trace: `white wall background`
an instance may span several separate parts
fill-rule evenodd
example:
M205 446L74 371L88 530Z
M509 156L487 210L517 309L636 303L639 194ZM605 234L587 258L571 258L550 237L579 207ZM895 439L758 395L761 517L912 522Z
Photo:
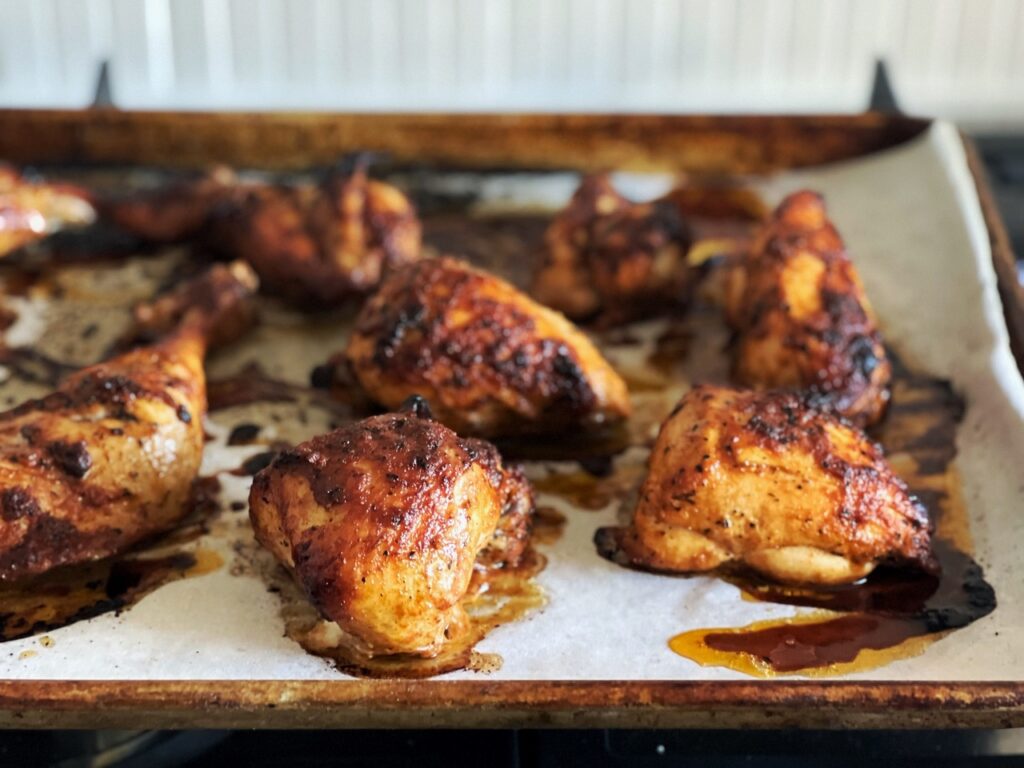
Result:
M0 106L82 106L89 101L99 60L111 60L114 98L119 106L147 108L271 108L357 110L470 110L859 111L867 102L874 58L886 57L898 97L910 112L952 117L972 127L1024 126L1024 0L260 0L0 0Z

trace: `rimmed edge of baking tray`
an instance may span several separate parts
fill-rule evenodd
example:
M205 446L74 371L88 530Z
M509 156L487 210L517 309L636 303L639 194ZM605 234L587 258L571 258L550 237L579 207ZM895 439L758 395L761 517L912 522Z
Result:
M1024 685L1017 683L936 683L763 681L759 682L449 681L340 680L336 681L80 681L26 681L0 683L0 727L54 727L213 728L246 727L305 728L346 727L671 727L927 728L948 727L983 728L1024 726Z

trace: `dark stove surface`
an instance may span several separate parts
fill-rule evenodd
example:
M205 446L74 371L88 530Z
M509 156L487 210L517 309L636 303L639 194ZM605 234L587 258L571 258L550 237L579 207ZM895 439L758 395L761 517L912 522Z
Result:
M640 768L648 766L678 766L682 768L731 768L739 766L800 768L822 765L839 768L869 764L906 768L964 765L988 766L1021 765L1024 760L1024 731L870 731L848 732L802 731L435 731L262 731L147 732L140 750L113 749L89 758L66 749L73 744L82 747L96 735L109 746L133 741L127 732L71 733L10 732L0 737L0 765L13 768L111 766L122 768L219 768L236 765L257 768L334 766L347 768L415 766L419 768L552 768L577 765Z

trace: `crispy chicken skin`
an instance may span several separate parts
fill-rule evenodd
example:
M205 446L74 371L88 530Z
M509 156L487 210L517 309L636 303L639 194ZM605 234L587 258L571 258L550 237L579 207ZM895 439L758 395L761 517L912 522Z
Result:
M237 180L233 171L223 166L217 166L197 176L155 188L101 196L98 203L101 217L144 241L158 243L174 243L194 238L202 233L221 204L235 193Z
M265 290L302 305L326 306L373 290L389 270L418 259L421 251L421 226L413 206L401 191L386 183L370 179L362 162L352 168L335 170L318 186L288 186L250 185L233 197L224 214L217 217L213 236L217 246L235 258L246 259L256 271Z
M138 348L73 374L59 389L44 398L24 403L0 415L0 580L17 580L58 566L102 558L119 552L145 538L170 527L187 511L186 501L199 468L204 440L202 421L206 406L203 360L208 341L225 315L236 316L238 303L248 299L255 287L254 276L244 264L217 267L183 291L198 298L173 332L158 343Z
M519 470L503 466L496 449L487 442L461 438L417 408L372 417L317 437L283 453L255 477L250 494L250 517L258 539L296 578L324 617L339 624L351 649L363 655L407 654L430 657L466 628L468 619L462 604L476 566L516 565L527 541L533 509L532 490Z
M686 260L692 234L678 207L666 199L637 204L630 202L615 190L606 173L586 177L566 207L554 219L545 234L544 257L534 278L531 292L537 300L575 319L583 319L599 314L604 322L609 323L649 314L662 308L683 303L694 275Z
M735 560L776 581L827 585L857 581L883 562L933 569L928 514L888 466L879 447L854 426L805 404L796 393L747 391L701 385L685 395L660 430L629 528L601 528L595 538L599 552L618 562L660 571L700 573Z
M415 393L427 398L438 420L460 433L487 437L554 432L570 427L586 427L618 422L630 415L630 402L625 384L588 339L560 314L537 304L504 280L448 257L421 261L393 273L361 310L345 354L356 379L373 400L391 409Z
M785 198L766 225L749 257L729 272L726 291L726 316L738 333L733 373L738 384L763 388L793 388L806 390L819 406L829 408L861 425L872 424L883 416L888 402L891 368L869 304L856 270L847 255L842 241L827 217L823 199L814 192L802 191Z
M90 223L96 214L85 191L68 184L53 184L27 180L11 167L0 163L0 257L5 255L29 243L42 238L64 225L77 225Z

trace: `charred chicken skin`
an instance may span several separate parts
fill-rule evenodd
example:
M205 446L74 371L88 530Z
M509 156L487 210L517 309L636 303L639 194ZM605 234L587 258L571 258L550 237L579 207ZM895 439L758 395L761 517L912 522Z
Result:
M746 391L701 385L685 395L662 428L650 456L648 471L629 527L600 529L595 540L603 555L623 564L670 572L703 572L737 561L775 581L827 585L853 582L867 575L881 562L932 570L929 516L885 462L880 448L849 423L806 405L796 393Z
M372 417L318 437L283 453L255 477L250 494L250 516L258 539L295 577L324 617L339 624L351 649L365 656L400 654L430 657L466 629L468 618L461 603L469 588L474 567L517 564L528 537L533 506L532 489L518 470L503 466L496 449L487 442L461 438L416 407Z
M234 196L214 225L215 244L233 257L247 260L256 271L265 290L297 303L326 306L373 290L388 271L420 258L421 226L412 204L398 188L369 178L362 163L351 169L332 172L320 186L290 186L250 185Z
M90 223L96 214L85 191L66 184L52 184L27 180L11 167L0 164L0 257L53 232L65 225L80 225Z
M362 308L346 351L346 358L360 385L373 400L392 409L414 393L428 399L438 420L461 433L488 437L552 432L569 427L594 427L621 421L631 413L627 386L586 337L560 314L537 304L505 281L450 257L422 261L394 272Z
M575 319L584 319L599 314L606 323L645 315L664 307L683 303L694 279L685 257L694 238L678 207L667 199L638 204L632 203L615 190L605 173L585 178L565 209L553 220L545 234L544 258L534 278L532 293L539 301Z
M51 395L24 403L0 415L0 580L14 580L43 572L58 566L98 559L119 553L137 542L172 526L185 514L187 497L200 465L204 439L202 421L206 408L203 360L210 336L222 336L225 317L237 322L239 307L255 289L255 278L245 264L218 267L176 293L176 302L190 301L175 329L157 344L141 347L75 373Z
M789 388L806 390L817 405L830 409L863 426L881 419L888 402L891 368L863 286L837 232L828 219L823 199L814 192L800 191L785 199L771 217L749 257L730 271L727 282L726 315L738 334L733 373L738 384L763 388Z
M173 243L192 239L204 232L220 205L235 193L238 182L233 172L227 167L219 166L197 176L160 187L101 197L99 201L100 214L103 218L144 241L156 243Z

